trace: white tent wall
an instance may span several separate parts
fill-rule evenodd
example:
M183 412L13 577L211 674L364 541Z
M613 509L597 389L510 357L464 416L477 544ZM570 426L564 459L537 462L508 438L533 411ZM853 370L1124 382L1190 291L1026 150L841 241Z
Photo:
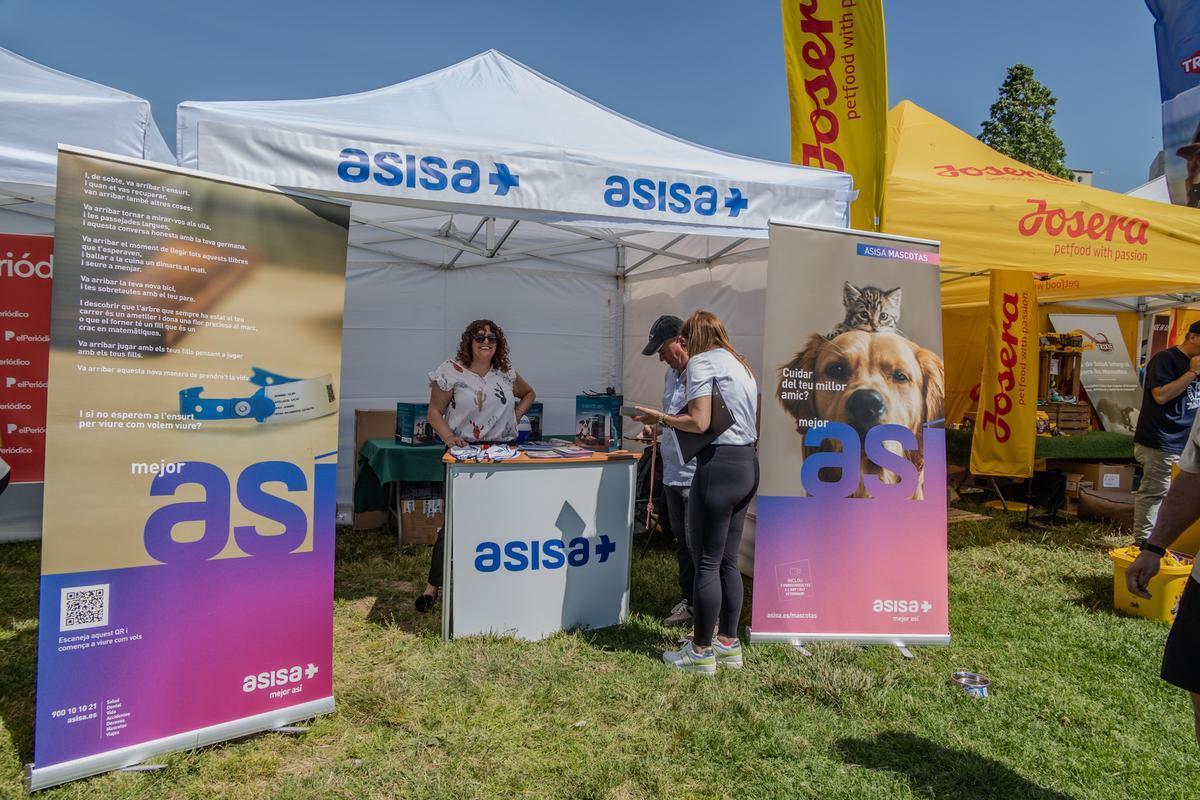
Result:
M430 392L428 374L456 352L464 326L473 319L490 318L503 329L510 345L514 367L534 388L545 407L544 431L563 434L573 429L575 395L585 390L600 390L619 383L620 357L618 349L621 300L615 275L615 248L607 249L608 273L547 268L544 264L516 262L454 270L364 259L353 251L347 268L346 305L343 339L338 486L338 511L351 511L354 451L354 413L356 409L393 409L397 402L428 402Z

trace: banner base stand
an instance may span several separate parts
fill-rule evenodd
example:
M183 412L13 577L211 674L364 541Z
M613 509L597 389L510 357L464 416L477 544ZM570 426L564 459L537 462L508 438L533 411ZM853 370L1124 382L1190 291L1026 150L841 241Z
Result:
M147 758L166 753L192 749L266 731L334 711L335 699L331 696L305 703L211 726L40 768L31 764L26 767L26 789L31 792L102 773L137 766L147 767L146 771L167 765L142 764Z
M310 729L308 726L290 725L280 726L269 729L270 732L288 735L303 735L308 733Z
M912 660L916 657L906 645L897 643L896 646L901 656L906 660Z
M750 644L777 643L790 645L802 656L812 656L811 652L806 649L806 645L815 642L839 642L862 645L883 645L897 648L906 659L914 657L910 648L917 646L949 646L951 639L950 634L922 634L899 637L892 635L866 634L806 633L760 633L747 628Z
M120 768L119 772L132 773L154 772L165 769L169 766L165 764L157 764L141 763Z

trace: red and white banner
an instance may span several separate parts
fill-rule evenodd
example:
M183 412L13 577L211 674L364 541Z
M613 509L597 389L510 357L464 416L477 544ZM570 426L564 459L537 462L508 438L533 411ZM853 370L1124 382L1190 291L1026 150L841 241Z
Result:
M39 483L43 481L45 445L46 396L49 344L51 289L53 266L53 236L0 234L0 456L11 466L11 483Z

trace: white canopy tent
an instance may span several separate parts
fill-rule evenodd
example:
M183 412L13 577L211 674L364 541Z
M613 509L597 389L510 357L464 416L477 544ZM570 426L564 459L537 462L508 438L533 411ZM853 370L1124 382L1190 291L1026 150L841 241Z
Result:
M389 408L396 402L428 399L428 372L455 350L463 325L479 316L496 319L511 340L515 365L546 405L546 431L570 432L576 393L616 385L629 398L658 403L663 367L638 353L654 316L710 307L729 318L740 346L756 357L761 351L762 291L768 217L845 227L853 194L849 175L729 155L670 136L609 110L493 50L443 70L373 92L308 100L248 102L184 102L178 110L178 149L182 166L353 200L343 350L339 509L350 504L354 408ZM743 272L754 274L751 293L741 290ZM638 284L648 290L628 288L643 276L668 276Z
M0 109L4 113L0 125L0 233L53 234L57 144L63 143L167 163L175 161L152 117L149 103L141 98L42 66L0 47ZM41 530L42 484L10 484L0 501L0 541L39 538Z
M0 127L0 232L53 233L53 204L58 143L69 144L166 163L175 161L152 117L149 103L139 97L45 67L0 47L0 106L3 110L3 123Z

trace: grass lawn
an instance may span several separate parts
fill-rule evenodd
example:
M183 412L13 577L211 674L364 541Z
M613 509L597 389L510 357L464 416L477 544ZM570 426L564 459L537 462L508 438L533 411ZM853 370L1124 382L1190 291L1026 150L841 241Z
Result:
M1127 539L1092 525L1076 524L1045 536L1015 533L998 519L950 528L951 647L922 649L907 663L891 648L814 645L809 659L778 645L747 648L747 669L709 679L670 671L658 659L678 634L657 622L676 599L673 555L662 545L633 566L632 618L620 628L557 636L535 645L482 637L442 643L438 617L415 615L411 600L422 585L428 547L397 549L386 534L344 532L339 536L335 617L335 714L315 720L302 738L269 734L157 759L170 767L157 773L113 773L44 792L44 797L115 798L572 798L712 797L927 798L1195 798L1200 796L1200 753L1193 738L1190 701L1156 677L1167 626L1117 615L1111 609L1111 566L1104 552ZM0 797L21 796L22 764L32 758L38 547L23 544L0 546ZM982 672L993 678L993 698L973 701L947 682L955 668Z

